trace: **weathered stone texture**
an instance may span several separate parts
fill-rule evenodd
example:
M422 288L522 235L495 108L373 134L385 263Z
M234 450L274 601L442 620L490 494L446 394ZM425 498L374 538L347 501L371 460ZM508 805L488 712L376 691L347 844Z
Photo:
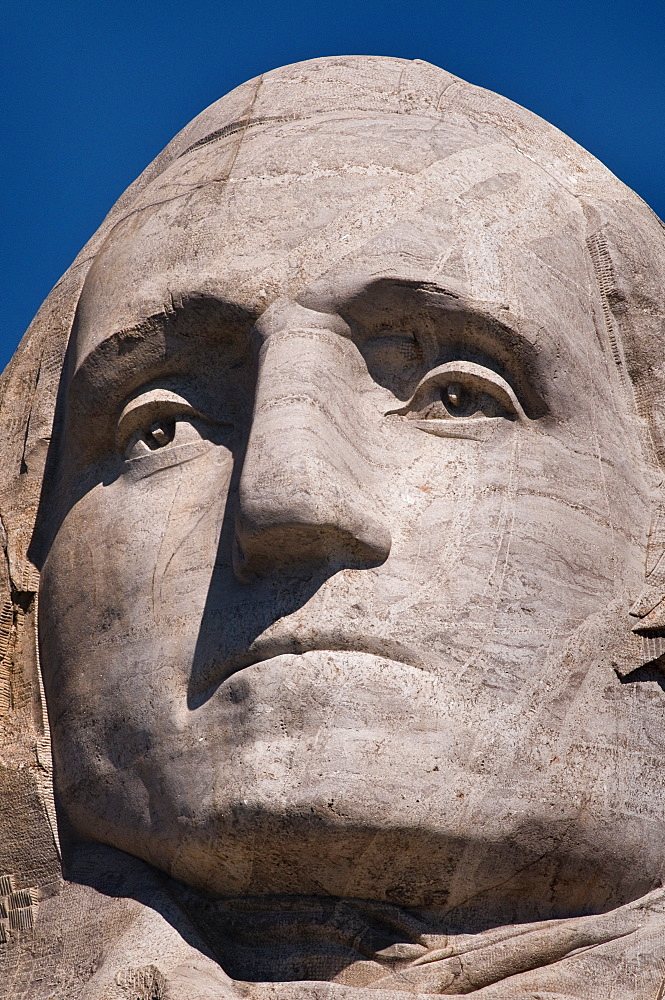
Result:
M664 791L665 709L665 392L664 337L665 233L650 209L589 154L536 115L421 61L356 56L318 59L273 71L236 89L187 125L121 198L35 317L0 385L0 798L0 997L36 1000L350 1000L467 994L486 1000L661 1000L665 986Z

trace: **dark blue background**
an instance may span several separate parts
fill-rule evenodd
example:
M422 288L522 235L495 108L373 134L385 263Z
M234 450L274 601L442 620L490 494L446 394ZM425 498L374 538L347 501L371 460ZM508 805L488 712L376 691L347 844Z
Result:
M246 79L279 65L325 54L368 53L424 58L476 84L496 90L548 119L599 157L661 215L665 216L665 0L329 0L304 2L264 0L193 0L177 3L153 0L13 0L0 22L2 95L1 236L3 306L0 339L0 368L5 364L39 304L123 190L184 124L211 102Z

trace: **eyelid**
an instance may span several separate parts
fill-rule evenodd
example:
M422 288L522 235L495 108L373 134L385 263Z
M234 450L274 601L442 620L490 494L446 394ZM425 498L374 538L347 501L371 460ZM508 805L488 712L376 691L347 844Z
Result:
M141 393L129 401L122 410L118 420L116 435L118 446L122 447L136 431L140 429L150 418L156 419L187 415L204 419L204 415L189 403L185 398L170 390L162 388L156 388Z
M452 381L458 381L470 387L491 393L507 409L513 411L518 418L526 419L526 415L518 399L510 385L499 375L490 369L472 362L459 360L443 364L435 368L422 378L409 401L399 409L388 411L389 414L406 415L418 402L418 397L422 394L424 389L437 385L443 386Z

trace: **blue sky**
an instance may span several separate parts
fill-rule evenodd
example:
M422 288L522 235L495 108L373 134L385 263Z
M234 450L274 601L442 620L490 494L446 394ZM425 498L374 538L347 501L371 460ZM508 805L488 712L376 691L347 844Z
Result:
M127 0L15 0L2 16L0 73L3 155L0 164L2 282L5 289L0 336L0 369L6 363L38 306L122 191L182 126L204 107L241 82L275 66L325 54L368 53L427 59L474 83L496 90L548 119L595 154L665 217L665 1L655 0L349 0L297 2L266 0L190 0L183 2Z

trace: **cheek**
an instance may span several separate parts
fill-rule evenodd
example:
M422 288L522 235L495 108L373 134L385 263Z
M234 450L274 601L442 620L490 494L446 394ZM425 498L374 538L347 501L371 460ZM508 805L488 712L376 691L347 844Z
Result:
M483 441L460 438L443 438L417 431L410 432L411 459L394 472L390 500L390 514L393 543L390 560L395 571L401 566L407 592L417 585L426 588L449 607L467 599L468 593L486 585L514 498L513 482L520 440L513 425L502 421L486 429L490 439Z
M163 650L195 643L217 554L232 469L232 457L226 449L218 448L211 454L141 479L120 476L108 486L98 485L72 508L63 522L43 569L40 602L40 641L47 674L61 678L57 688L76 686L89 663L105 661L104 675L111 681L125 669L131 649L140 647L163 664Z
M393 545L390 560L393 581L401 581L400 599L428 607L427 620L432 621L432 608L440 621L474 622L492 628L538 630L569 629L613 599L616 588L627 586L642 573L641 525L647 516L644 499L602 467L596 454L552 436L537 435L505 423L485 442L430 438L422 442L417 459L407 464L390 496ZM617 509L625 524L625 501L628 494L636 537L631 537L617 521Z

